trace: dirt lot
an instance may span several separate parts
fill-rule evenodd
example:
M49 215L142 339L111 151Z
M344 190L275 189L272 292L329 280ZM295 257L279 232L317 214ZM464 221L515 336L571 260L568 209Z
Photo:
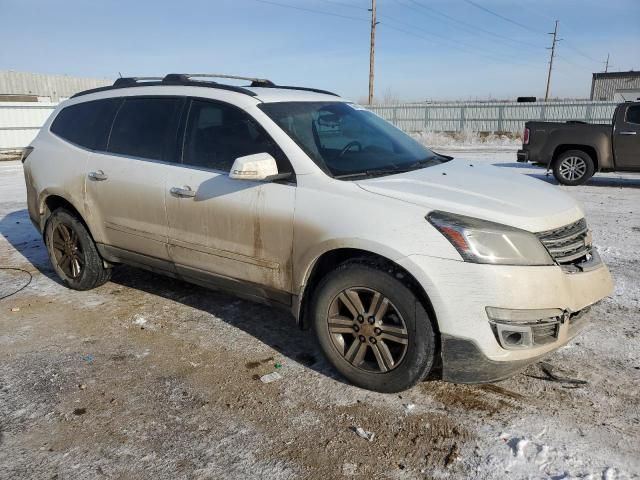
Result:
M27 216L20 162L1 162L0 167L0 265L26 271L0 270L0 297L10 294L32 280L25 289L0 301L0 479L163 478L465 478L639 478L640 467L640 176L602 175L586 186L567 190L584 203L596 242L616 279L616 293L592 309L590 323L582 335L548 359L561 373L586 380L586 386L550 381L537 364L511 379L494 385L464 386L429 381L399 395L378 394L352 387L334 374L322 357L310 332L298 331L286 313L127 267L118 268L111 282L89 293L66 290L53 275L42 243ZM545 180L542 170L513 164L514 150L456 151L453 155L491 163ZM283 379L264 385L258 377L276 370ZM354 430L358 426L375 433L372 443L358 436Z

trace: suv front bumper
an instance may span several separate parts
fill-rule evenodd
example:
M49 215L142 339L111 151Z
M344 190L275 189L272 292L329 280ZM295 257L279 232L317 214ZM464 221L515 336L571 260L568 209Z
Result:
M430 299L436 316L441 337L443 380L459 383L485 383L504 379L523 369L528 365L556 350L571 340L588 322L594 313L583 315L588 308L610 294L613 288L613 281L607 268L602 262L597 267L581 272L567 273L558 266L515 266L485 265L416 255L412 255L398 262L420 282ZM486 307L517 310L560 309L565 313L559 326L556 339L547 344L518 349L504 349L498 341L486 312Z

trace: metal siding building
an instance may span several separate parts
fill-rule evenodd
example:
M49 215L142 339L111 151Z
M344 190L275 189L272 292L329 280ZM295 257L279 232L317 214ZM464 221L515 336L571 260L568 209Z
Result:
M16 95L33 97L33 101L43 100L54 102L58 102L63 99L67 98L80 91L109 85L113 84L113 80L105 79L85 78L60 75L50 75L9 71L0 71L0 96L8 95L11 96Z
M598 101L613 101L617 92L623 90L633 90L640 89L640 72L633 71L627 72L619 72L597 73L593 73L591 93L591 100Z

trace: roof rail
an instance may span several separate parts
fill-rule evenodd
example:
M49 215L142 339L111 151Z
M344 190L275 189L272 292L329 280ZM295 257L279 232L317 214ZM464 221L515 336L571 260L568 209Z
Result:
M306 91L325 94L335 96L339 95L325 90L304 87L286 86L280 86L267 79L220 74L182 74L172 73L162 77L123 77L116 79L112 86L101 87L80 92L72 96L72 98L92 93L122 88L138 87L143 86L160 86L175 85L206 87L236 92L251 96L257 96L257 94L248 88L277 88L282 89ZM245 87L223 84L210 80L198 80L205 78L218 78L251 81L250 85Z
M330 91L319 89L306 87L288 86L277 85L267 86L262 86L260 87L268 88L272 88L292 90L308 91L311 92L323 94L339 97L340 95L336 93Z

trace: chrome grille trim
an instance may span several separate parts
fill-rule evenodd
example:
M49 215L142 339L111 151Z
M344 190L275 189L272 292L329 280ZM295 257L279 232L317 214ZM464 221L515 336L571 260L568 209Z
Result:
M536 234L542 243L547 249L554 260L560 264L569 264L582 259L591 253L592 247L589 234L589 230L585 219L584 218L576 222L556 229L540 232Z

